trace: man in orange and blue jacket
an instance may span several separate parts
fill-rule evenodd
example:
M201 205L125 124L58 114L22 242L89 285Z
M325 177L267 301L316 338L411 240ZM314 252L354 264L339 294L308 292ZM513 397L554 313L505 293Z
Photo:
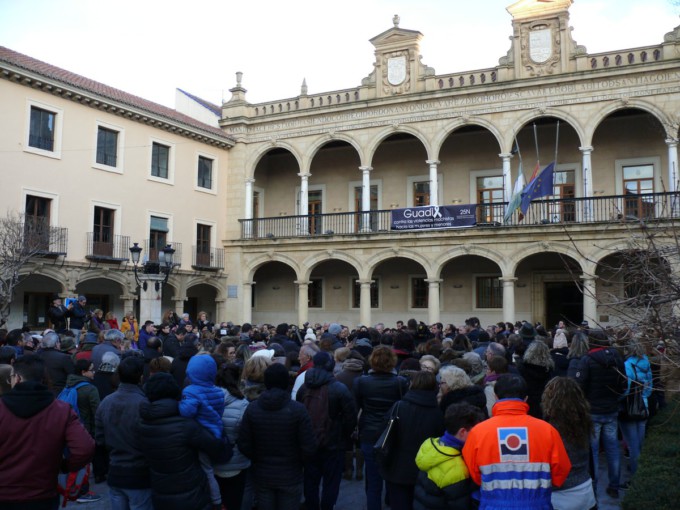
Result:
M552 510L551 497L552 486L558 487L563 484L571 468L571 464L561 438L556 429L546 422L528 415L527 386L523 378L514 374L506 374L497 379L494 390L499 400L493 407L493 417L477 425L471 430L463 449L463 456L473 481L480 486L480 510L489 510L519 508L526 510Z

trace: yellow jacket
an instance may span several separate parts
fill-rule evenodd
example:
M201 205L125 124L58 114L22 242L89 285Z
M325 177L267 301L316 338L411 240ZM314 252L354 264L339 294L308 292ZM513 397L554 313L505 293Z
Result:
M125 334L127 331L131 330L131 325L127 318L124 318L121 325L121 332ZM137 341L139 337L139 330L138 321L134 318L133 325L134 337L135 341Z
M429 479L436 484L440 489L466 479L469 478L469 473L460 451L452 447L446 446L440 443L439 438L429 438L424 441L419 450L416 457L416 463L419 469L426 472Z

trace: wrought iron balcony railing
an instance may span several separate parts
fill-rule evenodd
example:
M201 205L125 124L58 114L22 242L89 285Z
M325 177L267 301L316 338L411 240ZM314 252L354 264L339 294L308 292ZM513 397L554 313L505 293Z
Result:
M680 192L633 194L579 198L533 200L524 218L516 210L505 224L504 217L507 203L485 204L476 204L476 224L468 228L517 227L540 225L558 225L644 221L680 218ZM375 210L368 212L355 212L275 217L241 220L241 239L272 239L302 237L323 237L343 235L358 235L403 232L392 228L392 210Z
M68 229L64 227L57 227L46 225L42 221L38 222L28 219L26 219L23 225L24 234L23 235L24 248L35 256L42 257L50 257L54 258L62 256L66 256L68 243Z
M212 271L218 271L224 269L224 249L220 248L206 248L198 246L192 246L192 268L197 270Z
M130 254L129 250L130 244L130 236L110 235L104 232L87 232L87 250L86 259L95 261L116 262L120 262L129 260Z
M144 239L144 249L143 253L147 262L158 263L160 262L159 257L159 253L164 249L166 245L159 246L159 242L152 243L150 239ZM178 242L170 242L169 244L175 251L173 255L173 267L181 266L182 256L182 243Z

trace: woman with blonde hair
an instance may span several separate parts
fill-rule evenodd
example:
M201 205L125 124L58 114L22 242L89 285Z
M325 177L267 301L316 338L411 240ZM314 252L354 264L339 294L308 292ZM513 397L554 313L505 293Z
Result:
M558 489L553 488L551 499L552 504L555 510L578 510L594 508L597 504L594 493L589 469L590 461L590 439L593 429L590 413L590 407L580 387L576 381L567 377L555 377L546 384L542 397L541 403L544 419L550 423L560 434L572 465L569 475L563 485Z
M568 377L575 378L575 375L579 368L581 359L588 354L589 348L588 338L583 332L579 331L574 334L571 341L568 352L567 357L569 364L567 372Z
M132 331L134 336L134 340L138 340L139 336L139 327L138 322L135 317L133 311L128 311L125 315L122 322L120 330L121 332L125 333L128 331Z
M527 381L528 392L529 415L542 419L541 399L545 386L550 379L554 376L554 361L551 356L549 348L545 342L537 339L530 343L517 367L519 374Z
M248 401L256 400L265 389L264 380L264 372L272 363L271 357L262 356L255 356L249 358L245 363L242 372L239 387L242 392Z
M456 403L466 402L477 407L487 416L486 397L482 387L473 383L469 376L463 369L452 365L441 367L439 374L439 392L438 396L441 411L445 413L449 405Z

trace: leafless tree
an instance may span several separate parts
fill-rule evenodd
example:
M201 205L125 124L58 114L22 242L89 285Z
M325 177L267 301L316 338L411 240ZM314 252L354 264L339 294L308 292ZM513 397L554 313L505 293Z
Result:
M54 251L52 247L61 245L60 236L64 235L62 229L51 228L47 221L42 219L9 212L6 217L0 218L0 323L5 323L10 315L10 309L17 285L22 281L22 270L34 259L39 256L48 255Z

